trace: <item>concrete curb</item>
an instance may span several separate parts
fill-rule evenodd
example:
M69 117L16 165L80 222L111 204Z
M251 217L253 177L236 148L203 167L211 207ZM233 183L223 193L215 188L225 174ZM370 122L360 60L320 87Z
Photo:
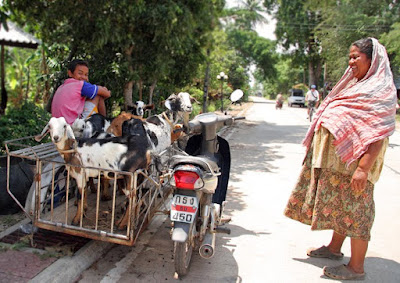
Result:
M67 256L59 259L45 269L31 280L28 282L35 283L70 283L75 282L82 273L103 256L118 244L92 240L82 248L73 256ZM137 248L131 253L135 253L136 257L138 253L142 250L149 239L166 219L165 215L155 215L146 231L152 231L144 235L139 236L138 240L133 247ZM115 277L114 273L109 275L109 277Z
M88 268L104 254L115 245L107 242L95 241L91 241L78 251L74 256L70 257L63 257L56 261L28 282L41 283L58 283L74 282L81 273Z

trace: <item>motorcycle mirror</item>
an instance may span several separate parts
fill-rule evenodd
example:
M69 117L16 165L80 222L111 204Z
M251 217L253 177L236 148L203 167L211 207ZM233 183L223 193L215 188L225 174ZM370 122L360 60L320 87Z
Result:
M233 102L235 102L239 100L243 97L243 91L239 89L236 89L236 90L232 92L230 96L230 100Z

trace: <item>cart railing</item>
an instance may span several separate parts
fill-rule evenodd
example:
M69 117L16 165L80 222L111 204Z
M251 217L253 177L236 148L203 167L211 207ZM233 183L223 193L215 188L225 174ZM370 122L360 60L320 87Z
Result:
M148 225L155 214L168 207L165 203L169 201L171 190L168 184L171 174L166 170L159 172L153 164L149 171L139 170L133 172L115 171L92 167L87 167L65 164L53 143L40 144L33 146L26 145L27 141L33 139L33 136L19 139L5 142L7 154L7 191L31 220L35 226L45 229L93 239L127 245L133 245L140 233ZM32 191L34 202L33 209L29 211L16 198L12 193L9 186L10 174L10 157L17 157L30 160L36 165L36 172ZM75 180L70 176L69 171L73 167L97 170L97 177L93 178L97 188L92 193L87 189L83 191L81 198L77 199ZM111 201L101 201L101 176L114 176L108 181L111 185ZM76 207L77 201L81 201L81 210L79 224L75 226L71 224L73 218L78 208ZM117 223L125 213L129 214L126 227L118 227ZM122 195L118 186L118 179L127 180L127 187ZM83 205L86 197L88 206L86 212ZM17 149L10 152L10 145ZM161 154L168 155L168 150Z

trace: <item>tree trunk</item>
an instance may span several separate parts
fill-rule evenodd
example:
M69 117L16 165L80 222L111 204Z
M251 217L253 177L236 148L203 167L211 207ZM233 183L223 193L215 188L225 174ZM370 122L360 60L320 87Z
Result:
M153 96L154 90L157 84L157 80L155 79L151 85L150 87L149 94L149 100L148 104L152 104L153 102ZM147 110L148 112L148 117L150 117L152 113L151 111L153 110Z
M29 101L28 100L28 96L30 87L30 69L31 68L27 67L27 84L25 94L25 102Z
M141 77L138 82L139 98L140 101L143 101L143 81Z
M127 82L124 87L124 109L127 110L127 107L133 105L132 97L133 91L134 82L135 81L131 80ZM132 54L134 46L132 45L125 51L125 55L127 60L129 64L129 68L130 76L133 72L132 59Z
M322 64L320 60L316 61L309 61L309 86L314 85L318 86L319 79L321 75L322 71Z
M309 87L314 84L315 84L315 75L313 63L312 61L309 61L308 68L309 76L309 80L308 85Z
M129 106L133 105L132 98L133 89L134 81L129 81L125 84L124 91L124 109L127 110L128 106Z
M7 106L7 102L8 98L7 92L5 86L5 71L4 60L5 46L3 45L1 45L1 87L1 98L0 111L0 115L4 113Z
M148 104L152 104L153 102L153 96L154 90L156 86L157 82L157 80L155 79L150 87L149 94L149 100Z
M42 45L41 50L42 59L41 66L41 72L46 78L44 84L43 95L42 100L43 98L43 104L46 105L50 98L50 83L48 78L49 70L46 57L44 45L43 47Z

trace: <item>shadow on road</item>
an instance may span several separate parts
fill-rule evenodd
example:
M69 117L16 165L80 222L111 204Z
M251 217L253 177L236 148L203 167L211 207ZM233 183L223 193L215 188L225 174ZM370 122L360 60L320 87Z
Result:
M271 123L263 122L245 121L237 125L238 130L232 137L230 143L232 157L231 174L232 181L239 181L233 176L238 176L242 172L246 171L261 172L272 172L277 169L271 162L286 157L281 155L282 149L290 144L300 144L304 137L304 133L308 130L308 125L278 125ZM291 155L291 152L286 153Z
M366 257L365 262L365 268L366 276L364 282L399 282L400 274L400 264L393 260L376 257ZM332 261L327 259L311 258L299 259L301 258L293 258L294 260L305 263L314 265L321 268L321 274L323 273L322 268L325 266L330 266L339 265L342 263L346 263L349 261L349 257L344 257L343 261ZM321 275L321 278L328 278L324 275Z

